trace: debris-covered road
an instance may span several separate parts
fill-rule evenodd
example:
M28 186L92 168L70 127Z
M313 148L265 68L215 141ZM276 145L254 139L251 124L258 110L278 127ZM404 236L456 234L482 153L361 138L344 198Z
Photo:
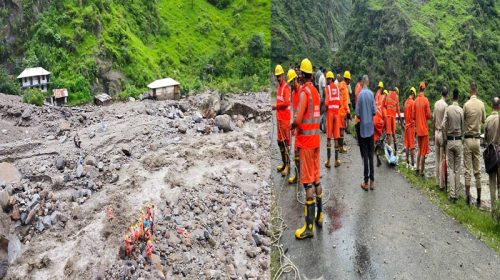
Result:
M325 139L322 137L322 184L324 191L323 199L330 193L330 198L324 207L326 216L323 228L315 232L315 238L299 241L294 238L294 230L304 224L303 207L296 200L297 188L284 183L280 174L273 172L273 182L277 191L284 221L288 227L282 238L283 249L298 268L302 279L496 279L500 273L500 260L497 254L474 236L464 227L446 215L436 206L392 168L385 164L375 170L376 187L374 191L365 192L360 187L363 169L358 147L356 141L349 137L350 151L346 154L341 154L342 166L328 170L324 166L326 151ZM278 165L278 156L273 156L272 166ZM278 155L276 144L273 144L273 154ZM288 274L284 279L294 279L292 274Z
M72 108L35 107L21 103L17 97L0 95L0 181L0 265L0 278L6 273L5 279L161 279L257 278L268 273L270 244L269 211L269 181L270 117L268 93L249 94L221 100L219 95L206 93L177 101L139 101L112 104L108 107L87 106ZM138 248L130 258L123 255L124 235L148 202L155 206L154 248L151 260L145 257L145 248Z

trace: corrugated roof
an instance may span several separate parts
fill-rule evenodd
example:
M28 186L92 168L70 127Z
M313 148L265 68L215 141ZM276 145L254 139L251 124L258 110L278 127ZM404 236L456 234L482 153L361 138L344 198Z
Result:
M147 86L148 88L153 89L162 88L171 86L180 85L180 83L173 79L169 78L165 78L163 79L157 80L151 83Z
M23 71L17 78L19 79L27 77L31 77L44 75L48 75L51 73L41 67L37 67L35 68L28 68Z
M66 97L68 96L68 92L67 89L54 89L53 92L55 98L61 98Z

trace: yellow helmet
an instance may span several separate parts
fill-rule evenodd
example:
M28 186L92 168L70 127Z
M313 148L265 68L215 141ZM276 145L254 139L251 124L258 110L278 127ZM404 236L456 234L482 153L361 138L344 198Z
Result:
M326 78L329 78L334 79L334 73L332 71L328 71L326 74Z
M344 78L351 80L349 79L351 79L351 75L349 71L345 71L344 74Z
M400 92L398 87L396 87L394 88L397 93L399 94L399 92Z
M413 92L411 93L416 94L416 88L415 87L411 87L410 92Z
M378 86L378 87L383 88L384 88L384 85L382 81L379 81Z
M298 76L297 75L295 71L296 70L290 69L287 74L287 82L289 83L294 79Z
M389 94L388 93L388 90L384 90L383 93L385 95Z
M284 74L284 71L282 66L281 65L277 65L275 68L275 73L274 71L275 76L278 76Z
M313 72L313 67L311 61L309 59L305 58L306 59L303 59L300 66L300 70L305 73L312 74Z

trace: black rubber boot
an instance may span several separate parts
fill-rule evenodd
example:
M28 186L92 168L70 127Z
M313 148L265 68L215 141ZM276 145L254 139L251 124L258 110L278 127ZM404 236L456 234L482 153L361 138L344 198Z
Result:
M315 222L318 227L322 227L323 220L322 205L322 195L317 195L316 198L316 206L317 210L315 220Z
M314 200L307 200L309 201L305 201L305 223L303 227L296 230L295 233L295 237L298 239L302 239L309 238L314 236L314 227L315 213L315 209L316 205Z

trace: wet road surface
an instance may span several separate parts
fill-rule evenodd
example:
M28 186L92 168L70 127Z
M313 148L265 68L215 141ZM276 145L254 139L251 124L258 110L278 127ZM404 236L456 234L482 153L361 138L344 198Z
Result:
M307 240L296 240L294 236L295 229L304 225L303 206L296 201L297 189L303 193L303 189L284 182L280 174L273 170L273 180L278 195L283 217L288 228L283 234L282 241L287 254L298 268L302 279L498 279L500 272L500 256L474 236L463 226L446 215L398 173L384 163L381 167L375 167L375 191L364 192L360 187L362 176L362 164L358 146L355 140L348 136L349 152L340 156L343 164L337 168L326 169L323 164L326 157L326 140L322 134L321 165L323 193L324 200L330 194L330 198L324 206L325 218L323 228L315 231L315 237ZM277 145L273 142L273 169L280 161Z

